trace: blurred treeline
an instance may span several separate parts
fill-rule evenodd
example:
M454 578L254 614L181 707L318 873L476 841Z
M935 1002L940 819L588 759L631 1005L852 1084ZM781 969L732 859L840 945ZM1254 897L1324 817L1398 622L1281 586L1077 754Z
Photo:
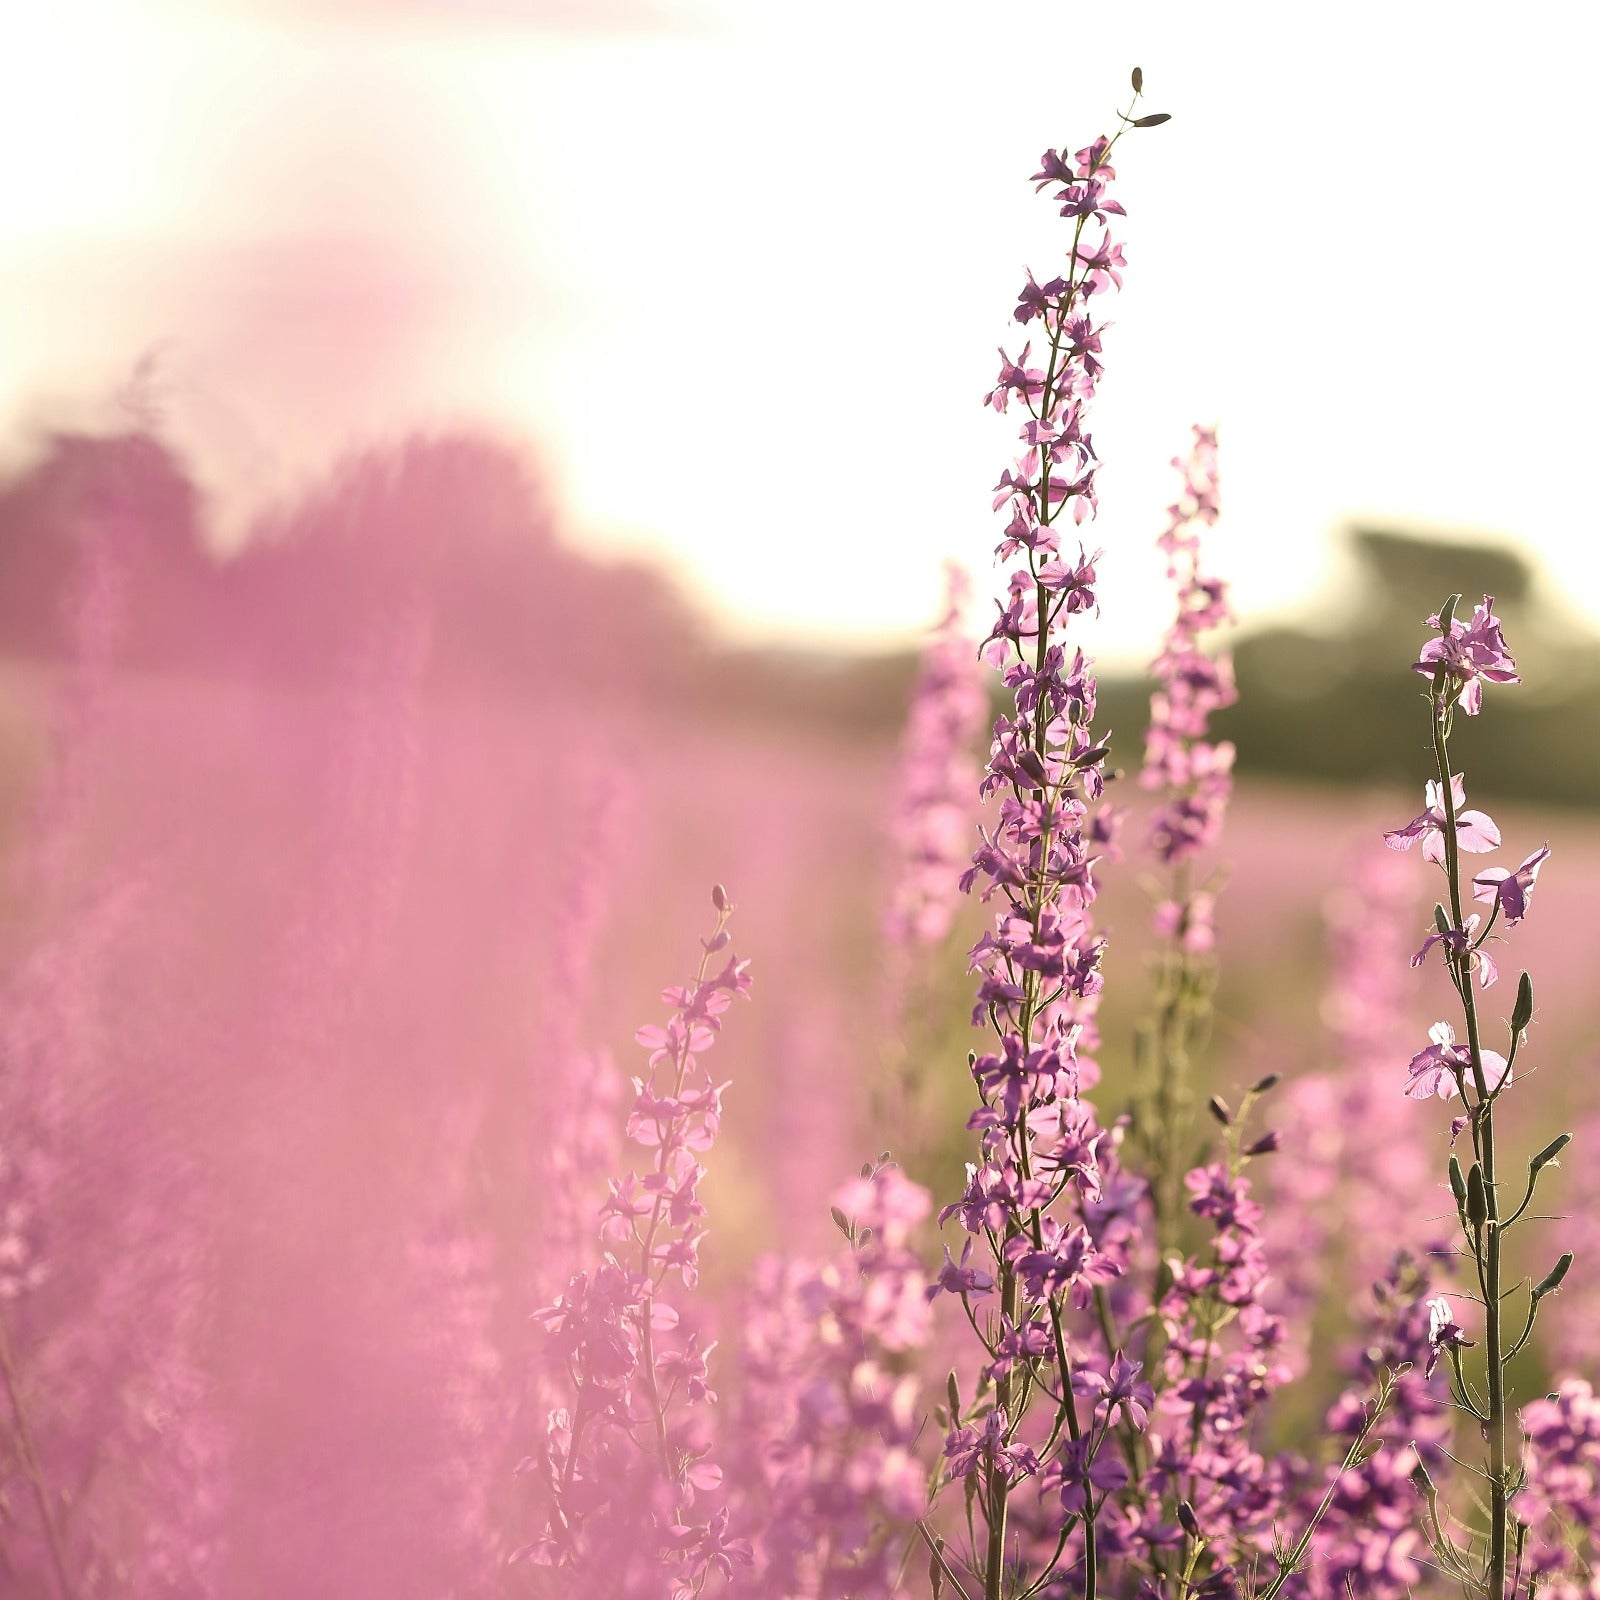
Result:
M1463 593L1462 616L1485 594L1493 595L1525 683L1514 694L1490 690L1494 711L1471 729L1473 792L1589 806L1600 796L1600 641L1548 598L1529 562L1505 543L1357 526L1343 533L1352 573L1348 589L1330 599L1313 623L1256 628L1243 634L1234 645L1239 702L1214 720L1216 735L1236 741L1241 770L1364 785L1393 781L1409 787L1429 765L1425 718L1414 696L1396 691L1401 675L1427 635L1423 623L1454 591ZM1117 687L1130 712L1141 688ZM1426 691L1425 678L1412 679L1418 697Z
M554 689L672 702L767 726L801 724L832 737L892 741L915 671L914 653L854 657L794 650L720 650L671 582L642 565L599 562L563 538L536 469L515 447L467 433L409 439L352 456L293 501L259 516L240 552L222 561L210 554L205 498L184 460L153 431L138 427L117 435L52 434L0 488L0 656L56 660L69 649L83 519L110 517L126 530L120 660L137 670L270 670L291 680L323 678L349 642L352 595L377 610L425 592L432 625L429 672L439 684L547 695ZM1474 730L1474 793L1591 804L1600 778L1600 643L1546 596L1531 565L1507 545L1487 539L1354 527L1343 532L1348 575L1312 618L1244 629L1234 643L1240 702L1216 720L1216 732L1237 744L1240 770L1355 785L1413 782L1425 763L1418 706L1396 687L1423 635L1422 620L1452 592L1494 595L1527 684ZM1146 679L1107 675L1100 702L1123 766L1136 762L1148 711Z

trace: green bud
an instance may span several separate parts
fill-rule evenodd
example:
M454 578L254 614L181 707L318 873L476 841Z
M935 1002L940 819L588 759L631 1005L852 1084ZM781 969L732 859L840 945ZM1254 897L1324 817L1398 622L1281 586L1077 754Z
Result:
M1434 918L1437 930L1440 934L1446 934L1451 931L1452 925L1442 904L1436 903L1434 910Z
M1461 593L1450 595L1439 613L1439 626L1442 634L1449 634L1452 625L1455 611L1462 598Z
M1530 1022L1533 1011L1533 994L1530 976L1525 970L1520 978L1511 1020L1511 1028L1514 1035L1520 1035Z
M1457 1155L1452 1154L1449 1159L1448 1171L1451 1190L1459 1212L1464 1212L1466 1200L1466 1184Z
M830 1216L836 1226L847 1239L852 1237L851 1227L844 1213L838 1206L830 1206Z
M1158 113L1144 116L1134 120L1132 126L1136 128L1145 128L1157 126L1171 120L1171 114L1165 113Z
M1530 1175L1536 1174L1545 1166L1554 1163L1559 1164L1556 1159L1570 1141L1572 1136L1564 1132L1534 1156L1529 1163Z
M1131 80L1133 90L1137 95L1143 92L1143 78L1142 69L1136 66L1132 71Z
M1562 1254L1553 1268L1532 1290L1533 1300L1538 1301L1557 1290L1572 1266L1574 1258L1570 1251Z
M1466 1203L1467 1221L1476 1230L1482 1229L1487 1219L1487 1199L1481 1167L1475 1161L1467 1174Z
M946 1392L949 1403L952 1420L958 1424L961 1414L961 1405L956 1371L952 1368L948 1374Z

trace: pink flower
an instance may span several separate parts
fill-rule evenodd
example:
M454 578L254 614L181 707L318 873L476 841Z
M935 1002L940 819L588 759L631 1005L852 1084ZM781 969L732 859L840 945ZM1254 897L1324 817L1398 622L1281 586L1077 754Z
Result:
M1431 679L1442 667L1447 681L1455 683L1454 693L1464 713L1475 716L1481 708L1482 680L1499 683L1519 683L1520 679L1502 634L1500 621L1493 615L1493 597L1486 594L1467 624L1452 618L1448 632L1424 644L1413 670ZM1440 617L1437 613L1426 620L1429 626L1440 627Z
M1528 903L1542 863L1550 855L1550 847L1545 845L1525 859L1515 871L1499 868L1488 868L1474 877L1474 899L1483 903L1497 903L1509 923L1514 925L1526 915Z
M1433 1043L1413 1057L1409 1066L1410 1080L1404 1092L1411 1098L1426 1098L1435 1094L1444 1100L1455 1094L1460 1077L1471 1070L1471 1057L1467 1047L1456 1043L1453 1027L1442 1020L1429 1029L1429 1036ZM1505 1058L1492 1051L1479 1050L1486 1088L1494 1093L1508 1077L1508 1065Z
M1441 865L1446 859L1444 831L1447 825L1442 788L1436 780L1429 780L1425 786L1425 810L1404 827L1386 832L1383 838L1391 849L1407 851L1420 837L1424 859ZM1478 810L1465 810L1464 780L1460 773L1451 778L1451 794L1459 847L1471 853L1484 853L1501 845L1501 834L1491 818Z

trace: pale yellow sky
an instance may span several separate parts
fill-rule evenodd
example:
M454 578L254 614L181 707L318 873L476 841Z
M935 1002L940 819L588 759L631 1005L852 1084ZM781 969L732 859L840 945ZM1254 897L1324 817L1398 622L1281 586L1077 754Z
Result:
M987 567L988 490L1010 458L1010 424L980 409L1024 264L1053 271L1065 227L1025 181L1046 144L1082 143L1108 123L1136 61L1171 125L1133 139L1121 164L1129 275L1113 306L1099 419L1106 650L1147 649L1166 609L1151 548L1191 420L1222 423L1225 518L1215 552L1248 615L1332 593L1327 530L1348 515L1471 526L1516 536L1542 556L1569 602L1600 614L1592 466L1600 318L1593 289L1593 7L1567 4L1125 5L844 0L58 0L0 10L0 261L0 417L7 431L76 416L150 347L161 349L169 414L234 519L352 441L415 422L484 420L528 438L548 463L572 529L597 548L649 553L672 565L742 639L904 640L936 611L942 557Z

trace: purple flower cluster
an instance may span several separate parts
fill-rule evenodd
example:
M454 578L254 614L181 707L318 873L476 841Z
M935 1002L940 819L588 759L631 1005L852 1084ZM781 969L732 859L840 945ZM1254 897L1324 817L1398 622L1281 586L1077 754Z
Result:
M668 1285L696 1286L702 1235L701 1161L720 1128L722 1089L701 1064L733 999L749 992L748 964L730 954L717 971L712 959L728 948L729 902L720 887L714 893L718 919L693 982L664 990L668 1022L639 1029L636 1038L649 1054L644 1076L636 1077L627 1135L649 1157L645 1170L614 1179L602 1214L603 1260L595 1269L576 1273L556 1300L536 1313L569 1385L571 1404L549 1412L540 1449L521 1464L542 1489L544 1529L536 1541L516 1554L571 1578L573 1593L685 1597L700 1594L710 1574L751 1559L748 1544L729 1535L726 1508L706 1514L702 1502L722 1481L700 1413L715 1400L706 1363L711 1349L684 1325Z
M749 1526L758 1532L755 1568L735 1586L738 1594L808 1600L847 1595L863 1600L887 1600L896 1594L912 1527L925 1508L928 1475L917 1451L923 1415L913 1358L928 1342L931 1320L920 1259L910 1237L931 1208L928 1193L891 1164L870 1167L835 1194L834 1210L847 1242L835 1259L765 1258L757 1267L742 1320L741 1387L733 1431L741 1457L736 1475L752 1507Z
M968 854L974 808L972 795L976 776L973 746L989 704L964 622L971 580L963 569L953 563L947 564L945 611L924 651L899 755L893 833L896 867L884 923L885 941L894 952L939 944L950 930L956 900L956 880Z
M1195 425L1190 457L1172 461L1183 479L1178 497L1168 509L1168 524L1157 542L1167 559L1167 577L1177 585L1177 611L1151 670L1159 685L1152 698L1141 785L1163 793L1152 827L1152 845L1159 859L1169 867L1181 866L1216 840L1231 789L1234 749L1231 743L1207 740L1209 716L1237 700L1228 653L1209 654L1199 646L1201 635L1232 620L1223 581L1205 574L1201 564L1201 530L1215 526L1219 513L1216 430ZM1157 913L1162 932L1196 951L1209 950L1213 940L1207 896L1193 895L1164 903Z
M1504 639L1500 621L1493 613L1494 597L1485 595L1466 624L1454 617L1443 623L1439 613L1426 618L1426 625L1439 631L1439 637L1426 641L1412 669L1435 683L1435 694L1443 704L1459 705L1466 715L1478 715L1482 705L1482 683L1513 684L1521 681Z
M1533 1530L1526 1553L1526 1569L1544 1600L1589 1600L1595 1592L1595 1565L1600 1559L1600 1400L1587 1380L1568 1377L1548 1396L1531 1402L1520 1410L1520 1421L1524 1439L1522 1462L1526 1482L1514 1502L1515 1516Z
M1430 1378L1437 1345L1429 1295L1430 1281L1424 1265L1401 1252L1375 1284L1347 1364L1350 1385L1335 1401L1324 1420L1328 1437L1344 1446L1353 1443L1366 1425L1374 1387L1391 1374L1388 1404L1370 1436L1375 1445L1358 1464L1334 1471L1303 1493L1299 1510L1308 1519L1325 1494L1332 1496L1314 1534L1308 1563L1287 1592L1311 1600L1341 1600L1353 1593L1375 1600L1406 1600L1419 1589L1430 1561L1419 1482L1427 1483L1445 1467L1451 1438L1450 1415Z
M1151 1463L1146 1490L1172 1504L1184 1501L1193 1547L1209 1549L1214 1592L1229 1592L1240 1558L1268 1547L1288 1483L1284 1464L1260 1452L1255 1443L1256 1423L1274 1394L1292 1375L1284 1356L1286 1323L1264 1304L1270 1273L1262 1233L1263 1211L1243 1170L1252 1157L1277 1148L1273 1135L1245 1144L1242 1117L1229 1127L1226 1159L1192 1169L1185 1177L1189 1213L1205 1222L1210 1237L1187 1259L1170 1262L1167 1287L1157 1306L1162 1337L1159 1418L1150 1437ZM1153 1539L1145 1564L1160 1570L1160 1542Z
M1408 929L1415 919L1417 895L1412 872L1404 858L1366 845L1343 872L1344 882L1325 905L1329 970L1322 1012L1332 1056L1329 1070L1298 1075L1284 1087L1277 1121L1282 1138L1295 1157L1272 1168L1265 1222L1275 1276L1285 1292L1279 1305L1309 1337L1319 1301L1334 1301L1322 1309L1343 1316L1345 1296L1326 1296L1330 1280L1374 1285L1389 1272L1394 1248L1393 1219L1397 1213L1423 1219L1435 1218L1441 1191L1428 1154L1405 1121L1390 1114L1393 1064L1416 1029ZM1426 1221L1415 1242L1426 1249L1446 1243L1442 1222Z
M1105 747L1091 731L1097 686L1088 660L1053 636L1066 619L1094 607L1095 561L1081 548L1064 551L1058 524L1065 507L1079 524L1094 513L1097 462L1084 417L1101 369L1099 330L1091 319L1093 298L1120 281L1121 251L1106 230L1090 239L1085 227L1122 212L1107 196L1113 142L1102 138L1073 155L1047 151L1036 182L1061 185L1055 197L1075 226L1067 271L1039 286L1030 273L1015 313L1021 324L1039 323L1048 346L1040 368L1006 358L987 403L1004 412L1014 398L1026 409L1021 455L999 482L994 506L1009 516L996 552L1001 561L1020 557L983 652L1013 694L1013 710L997 719L982 795L998 797L997 821L987 829L960 886L1000 903L994 925L972 949L971 964L981 975L973 1021L993 1031L994 1047L970 1060L982 1104L968 1121L982 1142L961 1198L940 1215L959 1218L970 1237L958 1262L948 1258L934 1290L958 1296L985 1352L977 1389L968 1406L955 1406L945 1444L945 1481L961 1483L987 1534L964 1560L992 1597L1008 1562L1011 1490L1031 1478L1031 1498L1053 1504L1066 1523L1054 1557L1042 1557L1045 1577L1060 1560L1073 1525L1084 1527L1092 1565L1095 1512L1107 1493L1115 1448L1106 1444L1120 1402L1092 1403L1083 1417L1062 1319L1118 1274L1117 1262L1098 1247L1082 1216L1082 1202L1101 1199L1098 1125L1083 1101L1078 1044L1100 986L1101 941L1088 914L1096 893L1090 808L1102 795ZM1034 1398L1048 1398L1055 1422L1030 1429L1026 1415Z

